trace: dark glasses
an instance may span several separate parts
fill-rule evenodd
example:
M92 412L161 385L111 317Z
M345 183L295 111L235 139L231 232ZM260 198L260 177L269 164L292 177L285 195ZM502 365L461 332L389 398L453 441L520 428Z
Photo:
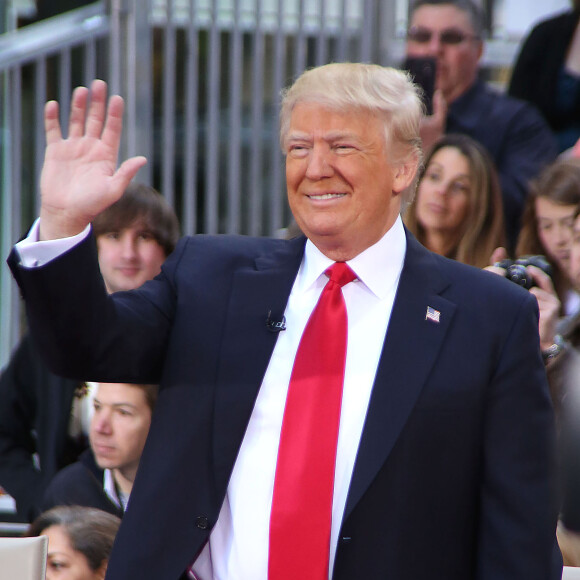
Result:
M467 40L479 39L478 36L466 33L458 29L453 28L445 29L438 33L429 29L420 27L411 27L407 34L407 40L421 44L424 44L430 42L434 34L438 34L439 42L446 45L457 45Z

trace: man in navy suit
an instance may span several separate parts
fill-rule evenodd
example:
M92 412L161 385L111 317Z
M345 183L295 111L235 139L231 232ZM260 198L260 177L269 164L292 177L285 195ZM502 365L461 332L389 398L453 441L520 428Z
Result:
M270 515L281 426L294 358L306 323L326 283L325 271L335 262L347 262L357 279L342 288L348 319L348 341L337 446L327 571L322 576L333 579L552 580L561 576L561 559L555 543L554 420L539 346L537 306L534 296L502 278L429 253L404 229L399 212L411 199L421 155L419 133L422 110L416 88L403 72L375 65L333 64L306 71L284 95L281 114L281 144L286 157L288 200L303 236L289 241L225 236L183 238L158 277L137 290L108 296L100 279L89 225L94 215L114 201L145 160L137 156L116 167L123 101L114 95L106 106L105 83L93 82L90 107L87 88L79 88L73 95L68 139L62 139L56 102L46 107L47 150L41 181L42 203L40 220L9 260L26 302L31 328L54 371L105 382L160 382L161 390L131 498L107 571L107 579L275 580L268 571ZM315 579L308 565L289 577ZM327 345L323 339L311 352L315 359ZM293 534L310 534L309 526L299 526Z

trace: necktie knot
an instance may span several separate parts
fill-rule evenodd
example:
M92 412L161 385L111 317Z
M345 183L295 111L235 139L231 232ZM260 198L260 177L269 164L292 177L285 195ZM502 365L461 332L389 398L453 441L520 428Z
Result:
M337 283L341 287L351 282L356 279L356 276L349 266L344 262L336 262L326 270L325 274L329 277L330 281Z

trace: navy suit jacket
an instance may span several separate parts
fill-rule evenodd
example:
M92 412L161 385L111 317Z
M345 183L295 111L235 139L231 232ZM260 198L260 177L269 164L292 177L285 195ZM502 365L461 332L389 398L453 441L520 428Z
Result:
M436 256L407 234L407 251L353 473L338 543L333 579L547 580L561 577L561 559L554 549L557 509L554 486L554 421L538 340L537 302L532 295L498 276ZM177 580L204 546L219 514L236 457L277 337L265 324L269 311L273 320L281 318L304 252L304 237L292 241L225 236L199 236L183 239L164 265L161 275L138 290L107 295L100 277L94 244L90 239L40 269L21 268L14 253L9 261L26 301L31 328L54 372L100 381L161 383L161 390L132 494L110 561L107 579ZM425 318L429 306L441 313L439 323Z

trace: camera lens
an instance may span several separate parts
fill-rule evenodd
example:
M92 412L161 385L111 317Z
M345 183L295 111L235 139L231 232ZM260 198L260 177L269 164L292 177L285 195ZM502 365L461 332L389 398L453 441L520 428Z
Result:
M533 281L530 275L526 272L526 267L520 264L512 264L507 270L507 278L526 289L530 289L533 285Z

